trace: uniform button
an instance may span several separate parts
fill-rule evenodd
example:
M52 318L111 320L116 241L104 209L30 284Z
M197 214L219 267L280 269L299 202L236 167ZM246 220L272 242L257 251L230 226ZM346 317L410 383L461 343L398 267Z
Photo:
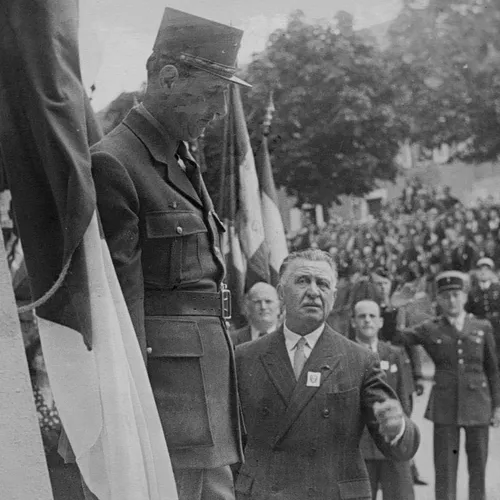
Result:
M179 225L176 229L176 231L180 236L183 232L183 228L180 226Z
M462 344L462 340L459 339L457 342L458 345L461 345Z
M463 353L463 349L458 349L458 354L462 354Z
M152 347L147 347L146 351L148 355L149 354L152 354L153 350Z
M325 408L322 412L322 416L325 418L329 418L330 414L330 410L326 409Z
M462 358L458 360L458 363L462 365L463 363L464 365L464 358L463 360Z

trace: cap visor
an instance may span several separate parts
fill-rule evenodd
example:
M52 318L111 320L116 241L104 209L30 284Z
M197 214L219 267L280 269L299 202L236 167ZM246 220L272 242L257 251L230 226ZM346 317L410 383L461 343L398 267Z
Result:
M250 88L252 87L252 85L237 77L236 76L228 77L219 73L212 71L201 65L195 64L192 62L190 60L188 64L198 69L230 82Z

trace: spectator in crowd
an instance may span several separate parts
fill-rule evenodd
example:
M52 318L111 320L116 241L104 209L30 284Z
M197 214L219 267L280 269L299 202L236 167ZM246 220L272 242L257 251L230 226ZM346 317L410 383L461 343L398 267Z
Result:
M365 498L371 497L370 483L359 446L362 428L367 426L378 447L384 455L396 460L409 460L416 452L419 442L419 432L414 423L405 415L393 391L385 381L376 355L333 331L326 323L334 302L337 277L335 264L328 253L316 249L289 254L281 266L278 290L285 309L285 324L277 331L237 347L236 355L240 396L246 429L245 462L240 468L235 487L237 499L280 498L287 500Z
M456 491L458 456L461 428L465 431L469 479L469 499L485 500L485 474L488 451L489 425L500 426L500 380L494 340L490 323L466 313L465 306L467 299L467 275L456 271L446 271L436 277L438 303L443 315L426 321L399 336L399 340L406 345L422 344L436 366L435 381L425 416L434 423L435 498L441 500L456 500Z
M412 408L412 395L414 390L410 362L404 351L399 347L394 346L379 339L379 333L384 323L380 313L380 308L376 302L369 300L363 300L354 305L353 318L352 322L355 333L355 341L378 354L380 365L387 378L387 382L397 395L406 415L410 416ZM379 487L382 491L384 500L411 500L415 498L413 488L413 480L410 463L406 461L400 462L387 459L379 450L365 428L361 441L361 450L366 463L372 490L372 499L376 500Z
M497 357L500 363L500 284L494 273L494 263L492 259L485 257L477 262L476 278L473 282L468 295L468 301L466 306L466 310L479 318L489 320L492 326L497 352Z
M276 289L272 285L262 282L258 282L252 286L245 296L245 314L248 321L247 325L231 333L231 338L235 347L243 343L263 336L276 330L279 326L281 309L280 303Z

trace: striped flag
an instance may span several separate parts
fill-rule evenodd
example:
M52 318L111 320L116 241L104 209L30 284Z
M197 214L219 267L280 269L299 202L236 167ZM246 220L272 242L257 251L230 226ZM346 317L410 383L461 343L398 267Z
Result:
M261 210L260 193L254 158L247 129L239 87L231 84L228 117L225 128L225 157L221 179L221 192L222 208L221 213L228 229L223 242L227 267L227 283L233 295L233 303L237 306L241 306L244 292L258 281L270 282L268 252ZM239 311L235 308L235 323L240 321Z
M263 132L262 139L257 156L257 164L261 195L261 201L263 222L265 233L265 238L268 245L269 253L270 281L273 286L277 286L279 269L284 259L288 254L288 248L282 219L278 206L278 198L273 176L268 146L268 136L274 108L271 92L265 119L263 125Z
M40 335L51 387L67 437L85 483L98 500L176 500L177 496L168 451L139 347L105 242L99 229L88 142L95 131L91 109L86 102L80 75L77 35L78 19L78 0L18 0L0 3L0 151L6 170L33 298L39 320Z

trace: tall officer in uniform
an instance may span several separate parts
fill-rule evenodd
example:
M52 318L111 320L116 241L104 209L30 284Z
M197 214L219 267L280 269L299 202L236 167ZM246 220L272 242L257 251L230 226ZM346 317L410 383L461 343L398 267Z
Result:
M233 352L224 321L222 283L224 267L219 241L223 227L214 211L198 166L188 152L185 141L198 137L212 119L222 117L227 112L226 93L230 82L247 85L234 76L236 58L242 34L240 30L175 10L166 8L152 53L147 62L147 89L143 103L132 109L123 122L92 149L93 172L97 193L98 207L105 235L140 344L147 359L148 372L171 456L180 500L235 498L229 465L242 460L240 419Z
M477 261L477 285L470 289L468 296L468 301L466 308L469 312L480 318L489 320L492 325L497 351L497 357L500 363L500 283L492 281L494 274L494 263L492 259L485 257Z
M358 343L377 353L380 361L380 366L386 375L387 382L397 395L401 403L404 413L409 417L412 409L412 403L411 399L414 388L411 366L404 349L383 341L378 338L384 320L381 316L379 304L371 300L363 300L354 305L352 322L355 332L355 338ZM414 500L413 480L410 462L406 461L400 462L392 460L384 456L376 446L366 427L361 438L360 446L367 468L370 480L373 500L377 499L377 492L380 485L384 500Z
M426 321L403 333L400 339L407 344L422 344L436 365L435 379L425 416L434 422L434 460L436 479L435 488L436 500L455 500L458 457L460 446L460 428L465 430L469 477L469 498L475 500L485 500L485 471L488 452L489 425L500 426L500 381L494 341L490 322L466 313L464 308L467 298L468 277L459 271L447 271L436 276L437 300L443 315Z

